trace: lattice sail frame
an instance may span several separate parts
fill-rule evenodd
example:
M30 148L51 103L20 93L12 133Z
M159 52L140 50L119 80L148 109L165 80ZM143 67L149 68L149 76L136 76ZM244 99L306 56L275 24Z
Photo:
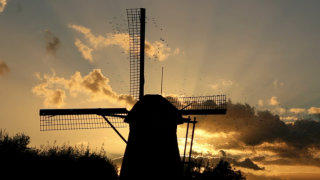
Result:
M166 97L166 99L170 102L178 109L179 109L183 116L184 115L199 115L220 114L224 114L226 113L227 103L226 95L214 95L210 96L206 96L188 97Z
M92 129L107 128L112 128L106 121L103 116L109 120L113 125L114 127L119 128L125 128L129 125L122 120L127 114L125 109L120 108L118 109L45 109L40 111L40 130L43 131L67 130Z
M130 95L131 95L137 100L138 100L143 96L144 92L144 59L145 37L145 9L143 8L138 8L134 9L127 9L128 26L129 36L129 46L130 68Z
M125 108L100 108L96 109L44 109L40 110L40 130L43 131L66 130L91 129L107 128L111 128L110 124L105 121L104 116L112 123L115 128L124 128L128 127L128 124L124 122L124 118L127 116L128 112ZM202 115L225 114L227 104L225 95L215 95L211 96L185 97L166 97L166 99L179 109L182 115Z
M46 131L65 130L70 130L89 129L110 128L112 127L101 117L102 116L91 114L84 114L80 115L62 115L48 116L50 115L44 116L40 116L40 131ZM118 117L106 116L112 123L116 128L124 128L128 127L127 123L123 123L123 118Z

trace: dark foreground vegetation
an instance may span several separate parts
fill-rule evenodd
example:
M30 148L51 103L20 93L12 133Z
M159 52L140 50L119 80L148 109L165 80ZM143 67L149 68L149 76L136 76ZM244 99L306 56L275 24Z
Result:
M17 134L11 137L5 132L0 130L0 171L2 177L10 177L10 179L14 179L18 177L23 178L47 178L51 179L55 178L64 179L85 179L102 179L113 180L118 179L118 174L117 167L106 157L104 153L97 153L91 152L88 148L84 149L68 146L64 146L60 147L56 146L46 147L39 149L28 147L31 138L23 134ZM195 162L191 168L193 170L188 173L188 177L185 179L200 180L212 180L217 179L238 180L245 179L241 172L233 170L228 162L221 160L215 168L204 165L200 172L200 164L195 165ZM141 167L141 171L143 171L143 167Z
M74 179L78 178L82 179L86 177L93 179L105 179L112 180L118 178L116 166L111 161L101 154L90 152L89 149L81 149L69 146L57 147L50 147L39 149L27 147L30 142L30 138L23 134L17 134L11 137L6 133L0 130L0 151L1 173L2 178L9 174L10 180L14 177L27 177L53 178L64 179L69 178Z
M218 164L214 167L207 165L204 162L200 163L202 162L193 161L191 169L192 169L190 173L186 173L189 174L187 179L198 180L244 180L246 179L244 175L242 174L240 170L237 171L232 169L232 168L229 162L222 160L220 160Z

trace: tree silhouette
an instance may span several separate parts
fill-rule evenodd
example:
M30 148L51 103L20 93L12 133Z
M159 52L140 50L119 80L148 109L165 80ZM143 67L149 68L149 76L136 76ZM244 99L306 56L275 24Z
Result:
M20 177L26 178L47 177L60 179L73 178L71 179L88 177L91 179L105 179L114 180L118 179L117 170L116 166L103 154L91 152L87 149L80 149L75 147L65 146L56 146L38 149L28 147L30 141L30 137L23 134L17 134L11 137L6 133L0 129L0 175L4 177L7 176L11 179L22 178Z
M220 161L216 167L212 169L208 168L207 167L201 175L201 179L204 180L222 179L225 180L244 180L245 178L239 169L239 171L232 170L232 169L229 162L222 160L220 160Z

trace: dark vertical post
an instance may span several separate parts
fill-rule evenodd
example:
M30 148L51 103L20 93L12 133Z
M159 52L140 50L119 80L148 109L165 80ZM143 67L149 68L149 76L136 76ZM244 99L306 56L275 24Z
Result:
M190 147L189 156L189 160L188 165L189 167L188 168L190 172L191 159L192 149L194 137L195 125L197 121L196 122L196 117L194 117L194 119L192 123L193 123L192 135Z
M145 81L144 76L144 67L145 49L145 14L146 10L143 8L141 8L140 11L140 27L141 25L140 34L140 78L139 95L139 99L143 99L142 98L144 94L144 85Z
M162 96L163 83L163 67L162 67L161 80L161 94Z
M190 121L190 117L189 115L187 124L186 137L184 150L183 163L184 165L185 163L186 152L187 144L188 133Z

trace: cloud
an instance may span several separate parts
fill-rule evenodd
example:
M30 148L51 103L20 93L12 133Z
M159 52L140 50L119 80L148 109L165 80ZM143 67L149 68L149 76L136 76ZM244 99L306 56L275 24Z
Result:
M230 163L234 166L241 167L253 170L263 170L266 168L258 166L256 163L255 163L249 158L244 158L246 159L242 160L238 157L228 153L226 151L222 150L221 149L217 155L209 156L200 156L203 155L196 152L192 154L196 155L193 157L197 157L194 161L205 162L202 164L206 164L212 167L216 166L219 162L221 159Z
M214 90L218 90L219 89L219 85L217 84L211 84L210 87Z
M226 86L230 86L233 85L233 81L229 80L222 80L222 85Z
M249 158L244 159L246 160L240 161L234 161L233 164L235 166L242 167L255 170L262 170L266 169L264 167L260 167L256 164Z
M210 86L213 90L226 89L230 88L233 84L234 86L234 82L231 80L219 79L221 80L217 80L217 82L213 84L210 85Z
M109 79L102 74L101 70L95 69L87 75L83 77L79 71L75 73L68 79L61 77L56 76L54 72L51 76L46 74L41 77L38 73L37 77L43 82L33 87L32 92L35 94L44 98L44 104L47 106L60 106L64 104L64 99L66 96L64 92L67 91L72 97L76 97L80 94L84 94L90 97L86 100L93 101L107 100L110 102L118 103L122 105L132 106L136 100L132 96L123 94L118 94L114 92L109 84Z
M285 108L279 107L277 108L275 108L274 111L278 114L282 114L286 113L287 110Z
M7 0L0 0L0 12L1 14L4 10L7 4Z
M294 116L283 116L285 117L280 117L280 120L287 121L291 121L289 120L294 121L298 120L298 117Z
M66 96L64 91L61 89L49 89L48 86L50 84L44 83L41 84L33 88L32 91L36 95L44 98L44 102L43 102L45 106L49 106L60 107L64 105L64 100Z
M73 29L78 32L82 34L87 43L86 47L91 49L90 53L90 55L92 50L96 50L110 46L114 46L112 45L118 46L127 53L129 52L129 34L127 33L108 33L104 36L100 35L94 35L90 29L86 27L78 25L73 24L69 24L69 28ZM162 42L160 41L156 41L152 43L151 43L147 41L145 43L145 52L147 57L159 59L157 60L161 61L165 60L171 55L177 55L180 51L180 49L176 49L172 53L171 48L170 48ZM77 46L79 51L83 54L83 49L79 48L84 46ZM76 40L79 45L79 42L76 38ZM83 42L82 45L84 45Z
M75 30L83 35L92 48L96 49L113 45L117 45L121 47L123 49L127 51L129 50L129 35L126 33L116 33L118 34L107 33L106 36L97 35L97 36L92 33L90 29L83 26L76 25L72 24L70 24L69 27L70 28Z
M45 34L44 35L46 43L46 52L49 54L55 55L61 44L60 39L56 36L49 30L45 30Z
M93 60L92 53L93 49L82 43L82 41L78 39L75 40L75 45L81 53L84 59L89 60L87 61L93 62Z
M308 109L308 113L311 114L320 114L320 108L316 107L312 107Z
M289 109L289 111L295 114L298 114L306 112L306 109L302 108L293 108Z
M209 134L226 133L226 138L221 137L217 138L206 136L201 138L201 134L196 136L198 139L198 143L206 143L211 145L215 150L222 149L244 152L250 150L256 156L258 152L273 158L267 158L262 161L264 163L276 164L282 162L292 164L307 164L316 166L320 166L320 160L317 154L320 149L320 122L308 119L297 119L292 123L287 124L281 120L279 116L271 113L270 111L256 111L255 108L247 104L234 104L228 101L227 108L227 114L223 116L197 116L198 122L197 126L198 128L204 130ZM280 160L275 161L275 158Z
M278 81L277 79L273 81L273 85L275 88L279 88L284 86L284 83L279 81L279 79Z
M263 100L259 99L261 100L258 100L258 105L260 106L264 106L264 104Z
M272 96L269 102L270 105L274 106L279 105L279 101L277 97L273 96L273 98Z
M0 76L4 75L10 72L10 69L6 63L2 61L0 61Z
M168 47L163 43L159 41L156 41L152 44L146 41L145 46L145 51L147 56L152 57L159 60L159 61L163 61L166 60L171 53L171 49Z
M180 49L178 48L176 48L173 53L175 55L179 55L180 53Z

